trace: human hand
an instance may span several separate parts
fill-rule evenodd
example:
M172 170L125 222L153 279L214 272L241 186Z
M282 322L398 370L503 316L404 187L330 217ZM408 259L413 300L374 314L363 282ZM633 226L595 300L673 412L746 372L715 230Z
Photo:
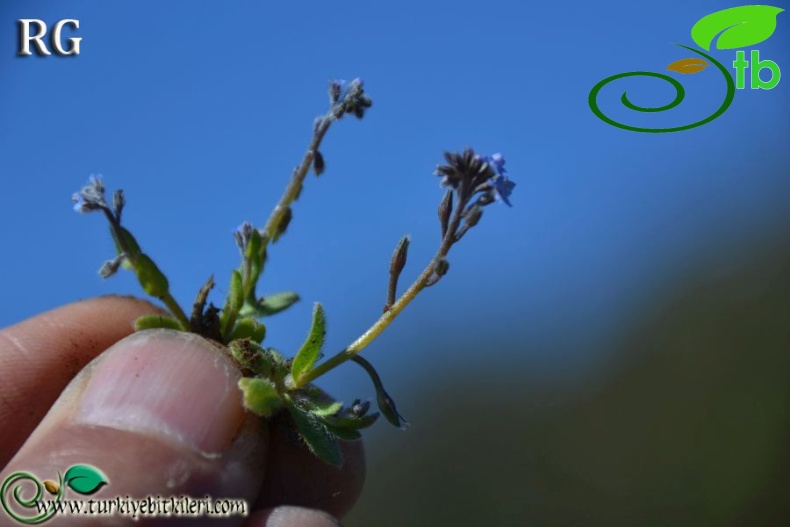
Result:
M294 443L282 425L267 423L243 410L237 382L241 374L222 350L196 335L171 331L132 333L132 321L140 315L157 312L148 302L124 297L103 297L68 305L0 330L0 466L4 466L2 479L17 470L33 473L42 480L51 479L74 464L89 464L101 470L111 482L93 496L68 495L75 499L110 499L114 497L181 496L245 499L249 506L247 519L236 515L216 521L203 516L200 525L215 521L223 525L320 527L338 524L330 515L341 517L349 510L360 494L364 478L364 453L360 442L342 443L346 463L340 470L319 461L304 447ZM65 515L52 518L52 524L138 524L128 517L79 517ZM180 523L178 519L145 519L147 525ZM0 510L0 524L13 521Z

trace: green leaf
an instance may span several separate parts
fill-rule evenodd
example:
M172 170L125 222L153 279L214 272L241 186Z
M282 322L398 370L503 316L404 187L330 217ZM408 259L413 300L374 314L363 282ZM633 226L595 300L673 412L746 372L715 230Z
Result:
M282 292L267 296L255 304L246 303L241 312L241 316L252 316L259 318L274 315L286 309L301 299L296 293L290 292Z
M306 407L313 414L320 417L332 415L336 414L343 406L342 402L336 401L315 386L308 385L295 392L293 396L299 400L299 403Z
M139 245L133 235L125 228L121 226L120 228L123 245L127 250L123 250L115 231L111 226L110 232L116 247L116 249L118 254L125 253L127 257L120 266L128 270L135 270L131 260L137 257L141 252Z
M358 417L353 417L338 415L330 415L321 417L322 421L329 426L334 428L350 430L356 430L370 427L378 418L380 414L377 413L370 414Z
M149 329L167 329L182 330L181 324L175 319L169 316L157 315L144 315L135 319L134 326L135 330L138 331Z
M231 355L238 363L244 369L250 370L256 374L270 379L276 381L284 379L288 373L289 367L284 357L272 348L264 348L250 339L238 339L232 341L228 344L228 348Z
M98 469L89 465L74 465L67 470L64 476L64 483L76 492L84 495L88 495L93 493L103 485L109 482L106 476Z
M338 467L342 466L344 461L341 449L334 434L314 415L308 411L294 404L289 404L288 408L298 431L310 451L324 462Z
M313 414L319 417L328 416L334 415L336 413L342 408L343 404L341 401L334 401L332 402L322 402L318 404L315 408L311 410Z
M134 261L135 271L139 281L145 292L149 295L157 298L161 298L167 295L169 290L169 284L166 277L146 254L140 252Z
M316 303L314 309L312 322L309 334L306 340L294 358L291 369L291 373L295 382L298 382L303 375L310 370L318 358L322 348L326 331L325 326L325 317L323 309L320 303Z
M351 359L361 366L368 373L375 387L377 398L377 403L380 411L391 424L396 427L403 430L409 427L408 421L399 414L394 401L385 390L378 374L370 362L360 356L356 355Z
M245 254L245 261L248 261L250 265L249 282L244 286L247 288L245 296L252 294L251 302L254 302L254 290L263 268L263 257L261 253L262 241L259 231L257 229L253 229Z
M249 339L239 339L231 341L228 345L228 349L231 355L238 363L242 368L250 370L257 374L261 374L270 377L274 369L274 361L269 353L257 343Z
M262 342L265 337L266 331L265 325L252 318L243 318L236 323L233 330L230 335L229 340L243 339L248 338L258 343Z
M243 393L244 407L257 415L264 417L270 417L283 403L274 383L268 379L259 377L244 377L239 380L238 385Z
M717 34L722 33L716 44L716 49L731 49L755 45L768 39L776 29L776 17L785 9L764 5L747 5L717 11L702 18L692 27L691 36L695 43L705 50L709 50Z
M342 428L334 427L325 423L326 427L333 435L339 439L346 441L355 441L360 440L362 436L360 432L354 429Z
M279 293L271 294L264 299L259 309L265 313L260 316L268 316L276 314L288 308L301 299L295 292L281 292Z
M234 319L243 305L244 301L243 283L241 273L237 270L233 270L232 272L230 285L227 298L221 314L220 327L223 334L227 332L228 326Z

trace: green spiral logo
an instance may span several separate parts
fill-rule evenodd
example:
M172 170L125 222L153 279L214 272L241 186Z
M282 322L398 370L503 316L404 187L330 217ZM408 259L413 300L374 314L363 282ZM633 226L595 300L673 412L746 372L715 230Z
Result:
M58 471L58 481L47 480L41 481L33 475L27 472L19 471L8 476L0 487L0 504L7 514L18 522L29 525L42 523L50 519L57 511L57 506L62 500L65 486L75 492L84 495L91 495L109 482L106 475L97 468L90 465L72 465L62 476ZM35 516L23 516L16 511L20 508L40 510L40 503L45 491L54 496L48 499L46 509ZM25 482L32 482L36 491L32 497L27 498L23 496L23 486ZM9 491L13 488L10 494L14 501L8 503Z
M716 49L732 49L754 45L767 39L772 35L776 27L776 16L785 9L764 5L749 5L726 9L713 13L702 18L692 27L691 37L700 48L709 51L717 35ZM721 73L727 85L726 97L720 107L711 115L699 121L681 126L666 128L650 128L633 126L618 122L605 115L598 105L597 98L602 88L611 82L627 77L644 76L656 78L669 83L675 88L675 98L663 106L645 107L634 104L628 99L627 92L623 93L620 100L625 107L638 112L661 112L673 109L682 103L685 97L685 91L681 83L666 74L643 71L621 73L605 78L593 87L588 97L588 104L595 115L603 121L613 126L630 131L652 133L663 133L687 130L706 124L722 115L729 107L734 99L736 87L733 77L723 65L711 56L697 49L680 44L675 44L709 60ZM696 57L673 62L667 69L684 74L692 74L703 70L709 63Z
M618 122L606 116L600 109L597 103L597 97L601 89L609 83L622 78L634 76L646 76L658 78L668 82L675 88L676 94L674 99L668 104L658 107L642 107L634 104L628 99L626 91L621 97L621 102L629 109L641 112L660 112L669 110L678 106L685 99L685 91L681 83L668 75L652 72L627 72L607 77L594 86L589 95L588 100L590 107L597 117L611 125L627 130L639 132L658 133L675 132L689 129L703 125L715 119L724 113L730 107L735 95L735 84L733 78L723 65L710 56L700 51L681 44L675 44L702 56L711 61L717 67L724 77L727 84L727 93L721 106L710 116L694 123L682 126L667 128L648 128L632 126Z
M34 476L26 472L15 472L6 478L0 490L0 503L7 514L15 520L21 523L30 525L42 523L50 519L56 513L54 503L60 503L63 493L63 478L59 472L56 494L53 500L45 511L35 516L23 516L16 511L14 505L27 509L38 510L37 504L41 499L45 490L55 489L52 487L46 488L47 483L54 484L54 482L42 482ZM23 486L26 481L32 482L35 489L34 495L29 498L23 497ZM10 493L14 500L13 504L9 504L7 499L10 488L14 488Z

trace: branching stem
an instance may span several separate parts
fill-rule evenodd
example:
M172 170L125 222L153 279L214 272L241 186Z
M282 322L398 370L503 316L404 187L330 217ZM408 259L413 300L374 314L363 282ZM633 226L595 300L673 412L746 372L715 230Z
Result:
M388 327L392 322L403 310L428 284L434 274L437 263L445 257L456 240L455 236L463 216L464 203L459 203L453 215L451 222L433 259L406 291L380 316L378 320L359 337L342 351L316 366L300 378L294 388L302 387L355 356Z

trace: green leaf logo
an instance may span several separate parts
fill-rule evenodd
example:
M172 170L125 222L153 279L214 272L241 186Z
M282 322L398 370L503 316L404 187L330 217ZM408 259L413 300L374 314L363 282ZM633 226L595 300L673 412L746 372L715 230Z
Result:
M764 5L746 5L722 10L708 15L699 20L692 28L691 36L695 43L708 52L717 34L721 33L716 44L716 49L732 49L751 46L755 45L768 39L776 29L776 17L785 9Z
M107 477L98 469L89 465L74 465L67 470L64 476L64 483L69 486L72 490L81 494L88 495L94 493L103 485L109 483Z

